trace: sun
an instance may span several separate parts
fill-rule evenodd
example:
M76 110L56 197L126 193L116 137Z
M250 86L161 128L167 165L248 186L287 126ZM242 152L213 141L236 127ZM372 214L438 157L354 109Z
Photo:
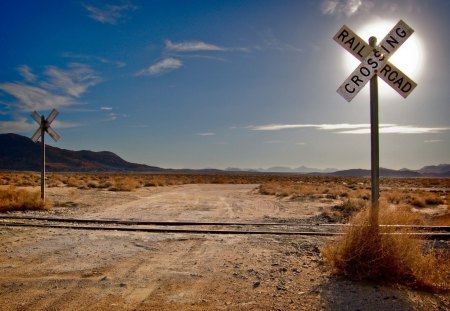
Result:
M394 54L389 60L393 64L417 83L424 63L425 52L420 38L417 33L414 32ZM397 21L389 20L383 20L379 19L371 22L358 29L353 30L363 39L368 40L371 36L375 36L377 39L377 43L381 42L386 34L393 28ZM348 72L352 72L361 63L356 58L347 52L346 52L344 61L345 67ZM397 94L385 83L380 83L379 81L380 92L386 95Z

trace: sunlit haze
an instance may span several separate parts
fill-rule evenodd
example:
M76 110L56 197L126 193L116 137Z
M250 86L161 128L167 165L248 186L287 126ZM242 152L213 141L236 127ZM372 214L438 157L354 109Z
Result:
M416 31L399 49L391 58L390 56L389 61L398 67L404 73L414 80L420 79L420 75L425 61L425 50L419 35ZM374 21L369 21L359 29L354 29L355 32L362 38L368 41L371 36L375 36L377 39L377 43L380 43L398 21L390 20L375 19ZM348 53L344 53L344 59L346 70L351 72L359 65L359 61L354 57ZM393 89L384 83L380 83L380 92L386 96L398 96Z

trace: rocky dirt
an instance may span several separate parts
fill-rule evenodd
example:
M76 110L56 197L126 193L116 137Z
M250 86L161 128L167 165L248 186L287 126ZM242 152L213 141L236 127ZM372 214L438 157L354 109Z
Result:
M329 274L320 257L320 247L331 238L310 236L174 234L33 228L9 228L0 226L0 310L450 310L450 298L444 294L432 294L396 286L384 286L341 279ZM10 213L15 214L76 217L94 219L237 221L263 221L286 220L304 222L317 222L322 212L336 202L330 200L304 201L284 199L257 194L256 185L186 185L160 188L146 188L131 192L115 192L100 190L80 190L72 188L49 188L48 195L56 204L52 211L42 212Z

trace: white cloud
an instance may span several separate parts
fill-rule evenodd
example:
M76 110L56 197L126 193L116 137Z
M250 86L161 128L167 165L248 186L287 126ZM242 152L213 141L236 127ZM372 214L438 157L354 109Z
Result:
M404 126L392 125L394 126L380 127L379 132L381 134L432 134L439 133L450 130L450 128L419 127L411 126ZM370 128L362 128L354 130L346 131L342 131L337 133L346 134L370 134Z
M37 78L38 77L34 74L32 72L31 68L27 65L23 65L18 67L18 70L20 74L26 81L31 82L35 82Z
M82 3L82 5L89 13L89 17L103 24L108 24L115 25L120 19L124 17L122 12L129 11L133 11L139 8L130 2L122 5L117 5L107 4L101 7L99 7Z
M181 52L207 51L224 51L225 49L216 45L207 43L200 41L186 41L178 43L174 43L169 40L165 40L165 46L166 50L170 51Z
M111 107L103 106L99 108L101 109L99 110L106 111L110 111L114 108Z
M15 120L9 121L0 121L0 133L4 134L7 133L17 133L28 132L34 130L36 130L38 127L37 123L33 122L30 123L26 118L22 117L20 117Z
M339 15L344 14L348 17L358 12L363 5L363 0L324 0L321 5L322 14L327 15ZM365 1L367 7L371 7L374 5L369 1Z
M57 107L62 107L71 105L73 103L73 99L69 96L59 95L53 93L40 87L32 86L21 83L13 82L11 83L4 83L0 84L0 90L1 90L13 96L18 99L17 108L22 111L45 110Z
M78 54L69 52L65 52L62 56L66 58L70 58L75 59L82 60L86 62L98 62L104 64L110 64L118 68L122 68L126 66L127 65L125 62L112 60L103 57L92 55L82 54Z
M216 134L212 132L202 132L200 133L196 133L197 136L212 136Z
M5 133L21 133L35 131L39 127L37 123L28 119L24 117L19 117L14 120L10 121L0 121L0 133L4 134ZM71 122L60 121L56 119L53 121L51 126L56 129L71 128L80 126L82 124Z
M315 125L309 124L267 124L269 125L251 126L246 127L248 128L255 131L275 131L288 129L305 128L316 127Z
M256 126L247 126L248 129L256 131L276 131L290 129L310 128L314 128L319 130L334 131L334 133L345 134L366 134L370 133L370 124L353 124L344 123L340 124L272 124ZM410 134L439 133L450 130L450 127L424 127L410 126L408 125L404 126L393 124L379 124L379 133L384 134Z
M53 66L48 67L45 73L49 78L48 83L47 81L40 84L48 89L57 90L77 98L84 93L89 87L97 84L101 80L90 67L86 65L78 63L71 63L68 70L64 70Z
M150 66L146 69L142 70L135 75L139 76L144 75L156 75L161 74L180 68L183 64L181 60L174 58L170 57L162 60Z
M344 123L342 124L272 124L256 126L248 126L249 129L256 131L276 131L288 129L311 128L315 128L323 130L349 129L355 129L369 127L371 126L368 124L350 124ZM387 126L390 124L383 124L379 126Z
M44 110L61 107L66 107L74 104L78 98L90 88L98 83L100 79L92 69L87 65L76 63L68 64L68 69L63 69L53 66L49 66L45 72L46 79L40 81L38 76L34 75L32 81L28 80L28 83L18 82L12 82L0 83L0 90L11 95L17 99L17 102L12 102L8 104L11 107L15 106L22 111ZM31 71L28 67L24 72Z

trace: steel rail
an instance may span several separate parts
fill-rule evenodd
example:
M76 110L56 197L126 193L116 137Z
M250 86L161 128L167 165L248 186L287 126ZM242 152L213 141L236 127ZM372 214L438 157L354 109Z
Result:
M350 227L350 224L327 223L305 224L293 222L215 222L193 221L144 221L126 220L104 219L90 219L68 218L43 217L25 216L17 216L1 215L0 219L7 220L31 220L44 221L68 223L104 224L131 225L137 225L176 226L287 226L310 227ZM450 226L422 225L385 225L381 224L380 227L419 229L437 231L450 231Z
M183 229L161 228L152 228L120 227L89 226L65 225L42 224L5 222L0 224L0 227L27 227L69 229L99 231L115 231L136 232L159 233L178 233L201 234L210 234L233 235L251 234L256 235L298 235L321 236L329 236L342 235L345 233L335 232L319 232L297 231L261 231L229 230L207 229Z
M52 224L47 222L43 223L38 223L14 222L8 221L0 223L0 228L5 227L25 227L61 229L87 230L92 231L113 231L136 232L159 233L172 233L195 234L208 234L231 235L266 235L313 236L331 236L344 235L347 234L343 232L317 231L285 231L263 230L246 230L214 229L195 229L151 228L124 226L96 226L68 224ZM450 233L436 232L381 232L381 234L403 235L407 235L419 238L447 240L450 238Z

